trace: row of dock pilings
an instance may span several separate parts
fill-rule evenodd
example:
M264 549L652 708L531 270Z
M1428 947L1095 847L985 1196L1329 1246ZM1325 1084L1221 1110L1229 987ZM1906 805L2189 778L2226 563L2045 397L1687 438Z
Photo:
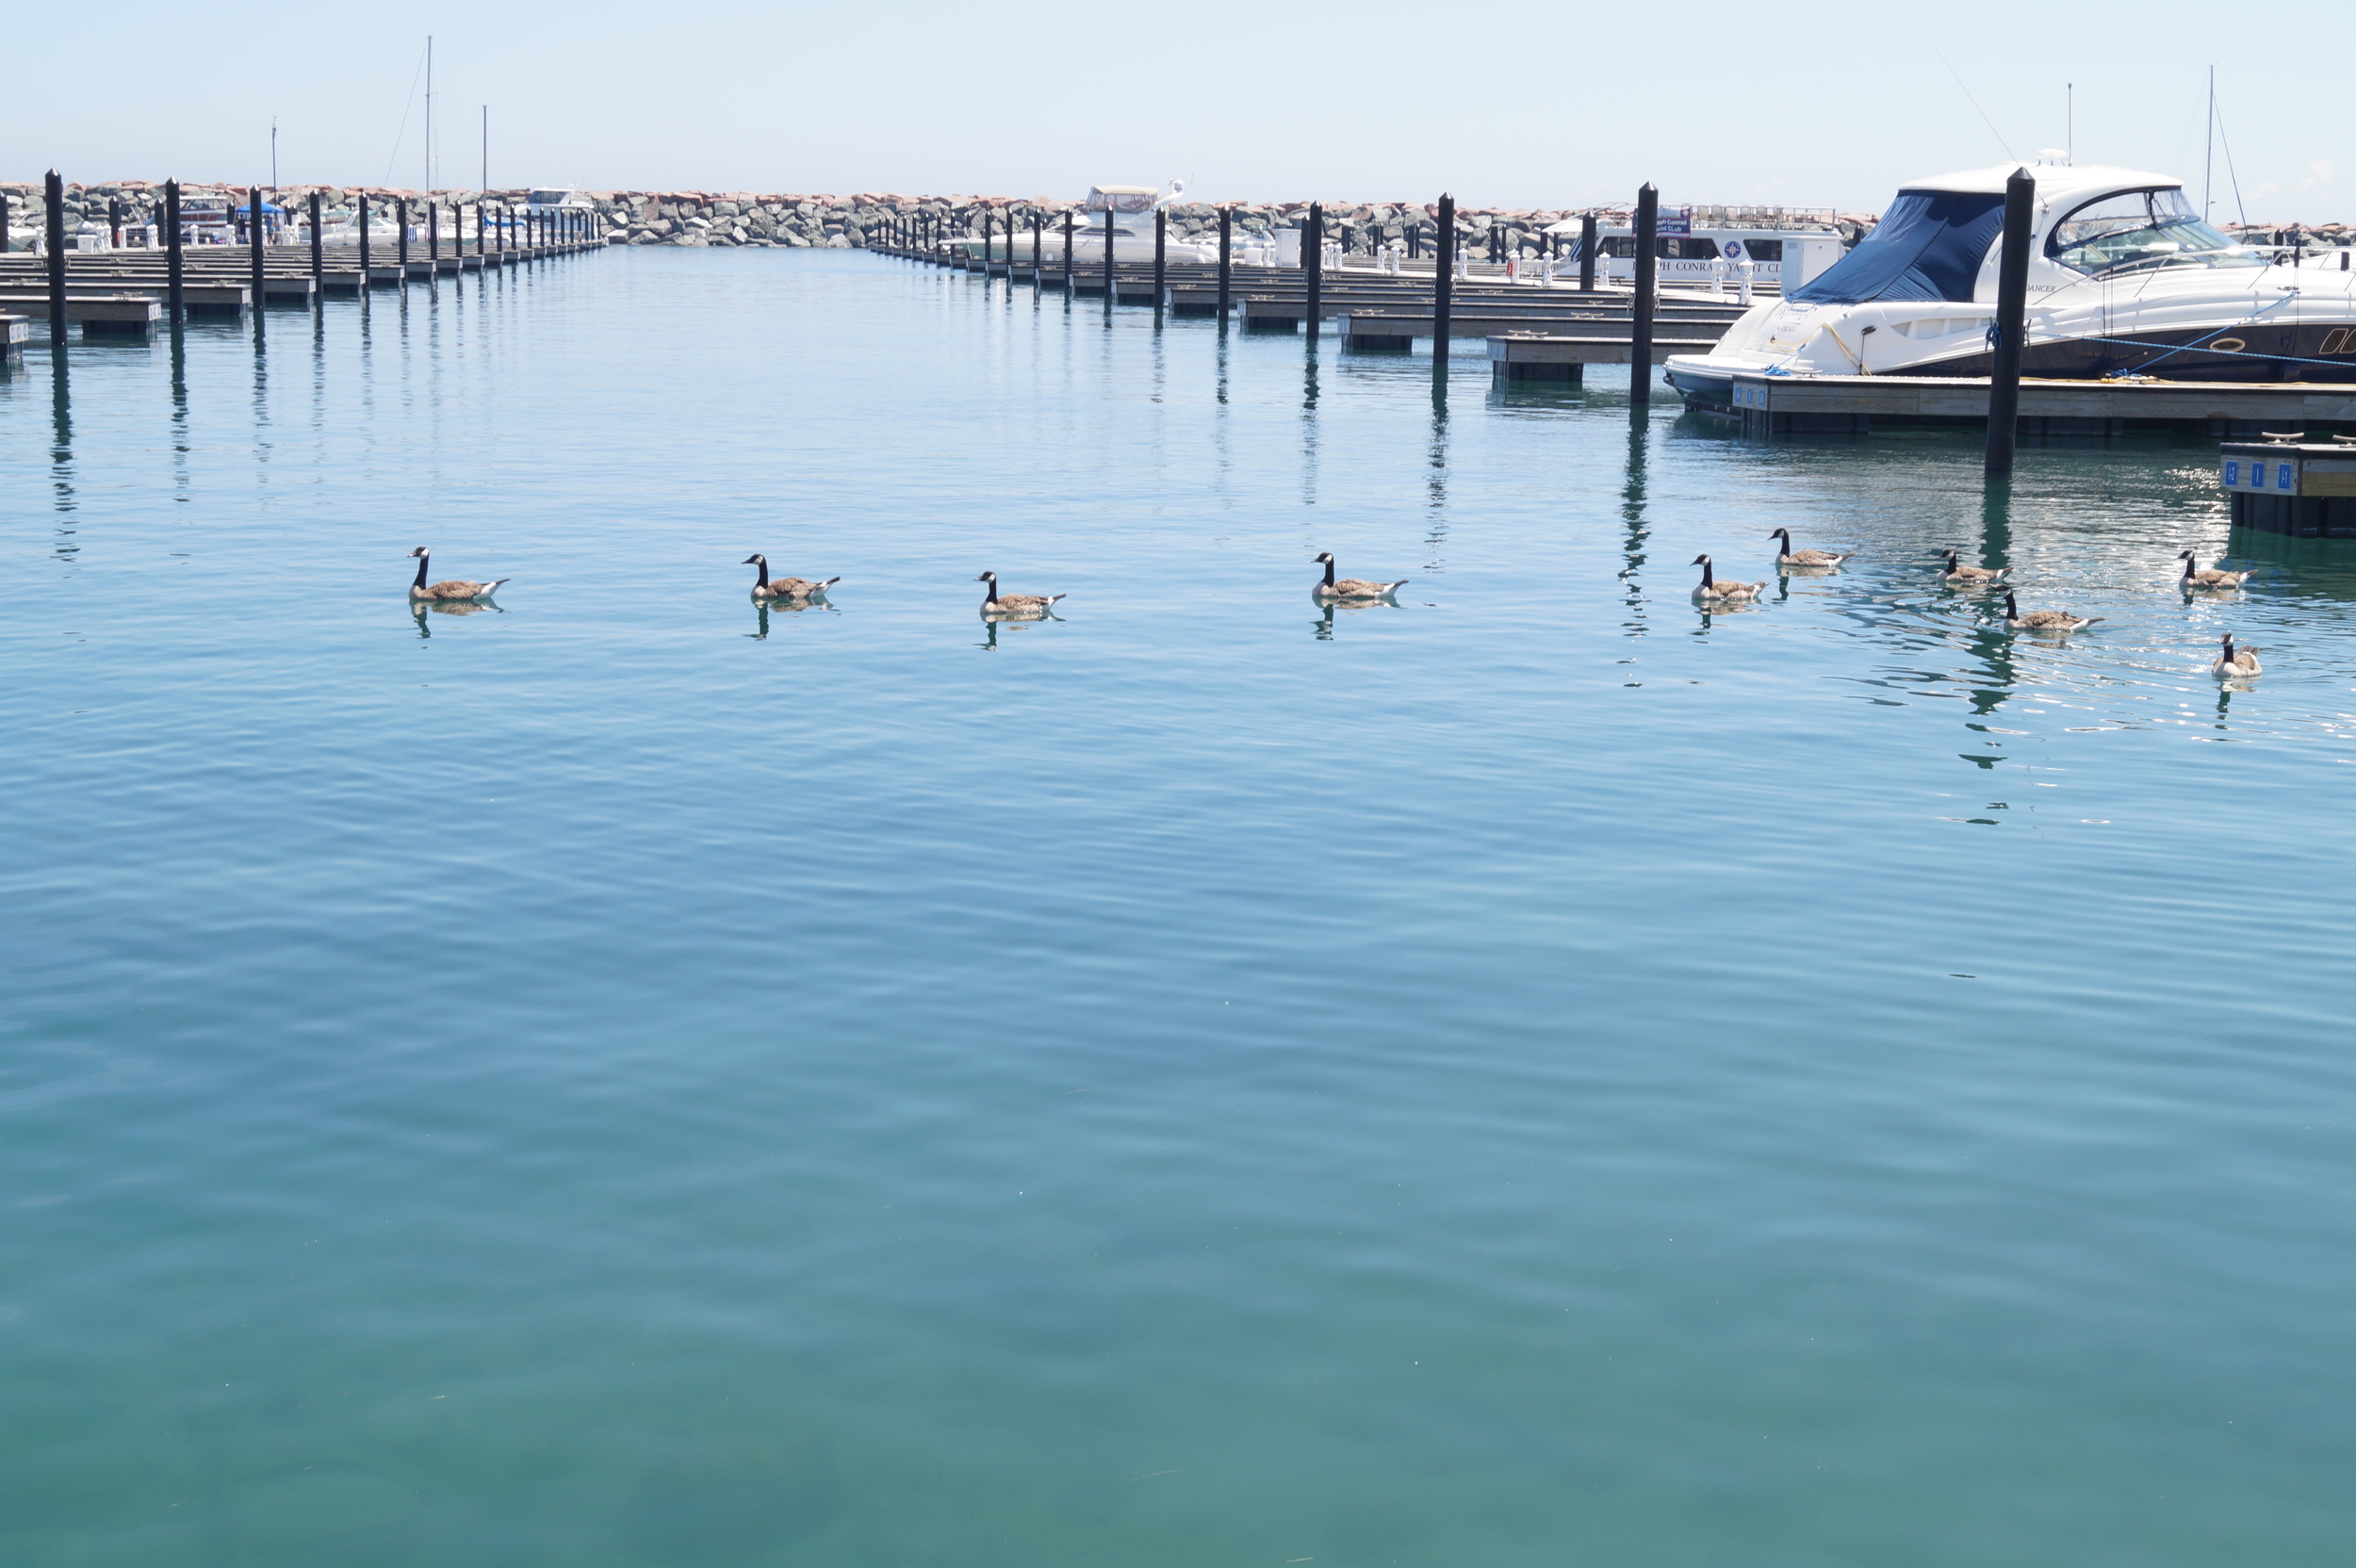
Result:
M264 188L251 186L226 215L244 228L242 259L234 245L189 245L183 231L184 204L180 181L166 180L155 212L157 244L126 247L123 244L125 209L120 197L107 198L106 250L85 253L68 244L62 175L54 169L44 176L45 210L37 272L11 257L6 198L0 198L0 281L42 279L52 350L62 354L77 318L88 335L146 335L160 324L176 333L198 308L237 316L252 308L257 332L269 302L293 296L316 306L329 291L366 295L372 286L394 286L418 276L510 267L607 247L591 212L577 209L535 211L511 203L475 202L471 253L463 212L456 207L450 259L441 257L441 203L424 203L426 262L412 264L408 199L391 198L399 233L399 270L380 268L371 251L370 217L388 198L360 194L357 204L356 265L331 259L323 233L322 197L307 192L308 245L270 244ZM0 349L12 354L24 347L26 317L0 314Z
M1420 215L1395 233L1385 259L1371 269L1336 270L1326 250L1335 227L1321 203L1310 203L1302 215L1298 266L1270 270L1263 258L1237 258L1237 207L1216 205L1217 266L1170 260L1170 210L1154 209L1151 269L1118 258L1115 213L1104 212L1101 263L1082 269L1075 245L1087 218L1079 208L986 206L966 224L937 209L900 214L868 237L869 247L909 259L1079 294L1104 293L1106 304L1151 302L1156 313L1213 314L1224 330L1240 312L1245 326L1301 327L1312 349L1320 342L1329 304L1338 297L1350 348L1407 348L1423 329L1366 330L1373 315L1347 302L1362 297L1368 276L1390 289L1399 308L1429 312L1434 393L1444 393L1449 372L1452 336L1467 296L1476 302L1468 314L1485 321L1500 313L1502 294L1523 276L1505 267L1502 240L1493 233L1481 276L1472 272L1475 237L1461 226L1453 196L1444 192L1427 219ZM1628 360L1637 366L1651 364L1659 301L1659 200L1649 182L1637 193L1634 289L1598 288L1599 220L1593 209L1580 216L1577 237L1577 300L1557 293L1521 298L1548 301L1550 308L1607 306L1629 330ZM1546 281L1554 289L1571 237L1551 236ZM1620 362L1593 352L1545 372L1551 379L1578 380L1579 364ZM1631 378L1631 402L1640 415L1649 403L1651 376L1641 371ZM1049 228L1059 221L1061 251L1052 270L1045 251ZM1019 255L1019 237L1026 228L1030 242L1027 268ZM1683 352L1686 340L1673 335L1661 348ZM1564 354L1604 342L1581 337ZM1290 306L1269 303L1270 290L1290 299ZM1337 226L1346 245L1352 226L1346 220ZM1530 366L1508 367L1518 380Z

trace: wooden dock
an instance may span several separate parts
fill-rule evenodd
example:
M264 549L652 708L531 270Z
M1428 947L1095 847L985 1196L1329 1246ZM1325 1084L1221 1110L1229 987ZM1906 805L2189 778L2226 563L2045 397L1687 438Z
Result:
M600 238L420 257L413 241L411 261L401 266L396 242L374 245L364 280L356 247L340 247L324 256L315 273L308 244L264 246L260 302L270 309L307 308L328 294L357 296L373 289L471 272L486 272L608 247ZM146 335L164 326L170 284L169 251L158 248L66 253L66 318L89 335ZM248 246L191 246L182 248L182 305L188 317L243 318L254 306L253 251ZM51 296L46 256L23 252L0 253L0 313L47 323Z
M1453 280L1449 339L1562 338L1553 349L1517 349L1497 373L1504 380L1573 380L1583 364L1627 364L1633 329L1633 294L1626 289L1579 290L1568 281L1509 277L1503 266L1475 263ZM1428 260L1394 271L1369 267L1328 268L1318 276L1318 323L1337 325L1346 349L1355 351L1402 351L1436 336L1435 276ZM1254 334L1302 332L1311 308L1308 274L1301 269L1235 265L1231 270L1226 306L1231 323ZM1155 306L1181 317L1217 317L1221 300L1216 264L1168 261L1157 275L1151 262L1117 258L1111 282L1116 304ZM1672 353L1707 352L1746 308L1734 296L1663 290L1655 312L1655 362ZM1044 289L1063 289L1068 277L1058 259L1035 264L1020 236L1013 259L985 261L960 248L872 247L882 253ZM1068 275L1072 294L1104 300L1107 282L1102 261L1081 258Z
M2295 537L2356 538L2356 434L2316 444L2293 437L2257 442L2225 442L2219 451L2219 480L2228 497L2232 526Z
M2171 382L2154 379L2062 380L2023 378L2020 384L2019 429L2022 436L2109 436L2136 426L2199 429L2220 439L2334 425L2356 429L2356 384ZM1781 376L1742 371L1734 376L1728 400L1687 394L1686 409L1734 419L1745 434L1865 433L1880 424L1986 426L1989 390L1988 379L1904 376Z

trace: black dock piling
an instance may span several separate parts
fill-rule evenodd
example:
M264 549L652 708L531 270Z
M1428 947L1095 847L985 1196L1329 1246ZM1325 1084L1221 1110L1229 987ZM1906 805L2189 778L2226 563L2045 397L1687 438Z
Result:
M1649 181L1639 190L1634 226L1635 271L1629 361L1631 368L1630 401L1633 410L1648 410L1652 380L1652 351L1656 308L1658 190Z
M1153 265L1153 307L1158 318L1164 306L1167 289L1166 259L1167 212L1166 208L1156 207L1155 213L1154 260Z
M177 180L173 178L165 183L163 215L167 253L167 307L169 326L176 331L185 324L185 270L180 219L180 191Z
M1233 207L1222 206L1219 210L1219 242L1218 270L1218 318L1223 331L1227 323L1231 305L1231 272Z
M263 204L258 188L249 188L249 235L253 302L257 327L266 305L266 296Z
M430 200L426 204L425 227L427 234L427 261L438 270L438 205Z
M9 253L11 247L8 221L8 201L5 192L0 192L0 254Z
M1309 207L1301 237L1302 253L1301 256L1306 292L1306 341L1313 348L1318 343L1321 313L1323 228L1321 205L1313 202Z
M1595 289L1597 270L1596 255L1598 247L1598 221L1595 214L1591 211L1581 216L1580 239L1579 290L1583 293L1591 293Z
M68 337L65 243L63 220L63 186L60 174L53 169L45 175L44 189L46 207L44 229L49 291L50 334L53 350L63 351Z
M1068 207L1063 214L1063 273L1064 286L1068 297L1075 281L1074 242L1074 218L1072 210Z
M2025 332L2025 300L2036 180L2021 167L2007 179L1999 271L1994 355L1990 373L1984 473L1988 478L2008 477L2013 471L2017 433L2021 371Z
M1435 232L1433 377L1435 393L1445 391L1448 368L1455 235L1455 211L1452 196L1445 193L1439 200Z
M1032 243L1033 282L1036 287L1039 280L1039 275L1043 266L1043 215L1035 210L1030 216Z
M323 240L321 229L321 195L314 189L308 196L308 216L310 231L310 256L315 303L323 299L324 285Z
M1104 275L1106 309L1109 314L1117 301L1117 295L1114 270L1115 262L1115 216L1108 199L1104 219Z
M117 198L109 197L107 203L110 248L120 250L123 246L123 218L121 201Z
M397 258L405 286L409 258L408 210L406 198L396 198L397 244ZM367 265L366 253L368 212L367 200L364 193L360 200L364 270Z

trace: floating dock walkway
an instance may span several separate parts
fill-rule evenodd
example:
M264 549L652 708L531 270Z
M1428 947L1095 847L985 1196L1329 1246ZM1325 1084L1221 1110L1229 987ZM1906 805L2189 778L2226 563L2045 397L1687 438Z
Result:
M1487 339L1494 380L1500 382L1579 382L1586 365L1629 365L1636 328L1633 292L1624 288L1581 289L1564 280L1516 274L1501 264L1472 262L1452 274L1446 336L1451 341ZM1233 263L1223 298L1227 320L1246 332L1297 334L1310 325L1338 333L1349 351L1405 351L1441 333L1435 273L1428 262L1405 261L1397 271L1367 265L1325 268L1314 280L1302 268ZM1155 263L1116 256L1109 284L1115 303L1156 306L1181 317L1219 317L1223 297L1217 264L1189 261ZM1033 261L1018 237L1013 260L982 258L955 244L941 247L875 245L877 253L1102 300L1108 286L1103 260L1080 258L1068 270L1059 259ZM1652 320L1651 360L1708 351L1748 307L1733 294L1661 289Z
M552 221L533 215L503 232L437 236L431 248L419 238L403 248L397 234L361 253L359 247L296 244L182 245L178 250L180 307L185 318L243 319L254 307L307 307L329 294L351 295L470 271L497 270L608 247L582 223ZM0 253L0 353L20 352L29 343L32 321L81 327L84 337L144 337L171 325L173 251L161 247L65 253L59 257L26 252Z
M2331 425L2356 429L2356 384L2163 381L2155 378L2062 380L2021 378L2019 388L2019 433L2023 436L2110 436L2138 426L2200 430L2219 439ZM1687 394L1687 410L1734 419L1746 434L1867 433L1877 424L1987 425L1990 384L1987 379L1911 376L1788 376L1737 372L1727 400Z

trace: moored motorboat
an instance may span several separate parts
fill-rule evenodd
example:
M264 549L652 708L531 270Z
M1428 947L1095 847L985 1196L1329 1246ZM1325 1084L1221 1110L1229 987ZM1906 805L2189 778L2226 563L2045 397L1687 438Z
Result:
M2037 378L2086 379L2129 375L2189 381L2356 381L2356 271L2299 266L2233 242L2194 212L2177 177L2119 168L2044 163L2027 167L2036 186L2023 373ZM1724 405L1735 374L1980 377L1989 374L2004 186L2017 166L2007 164L1915 181L1902 188L1874 230L1824 274L1745 314L1709 353L1667 359L1667 378L1696 405Z

